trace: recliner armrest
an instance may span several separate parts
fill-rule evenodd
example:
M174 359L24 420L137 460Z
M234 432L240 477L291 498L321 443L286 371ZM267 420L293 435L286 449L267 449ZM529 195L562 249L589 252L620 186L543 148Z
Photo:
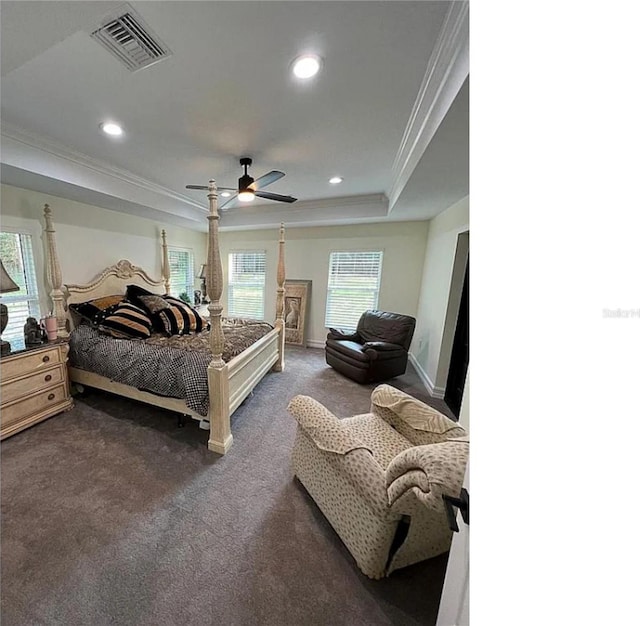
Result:
M346 332L339 329L329 328L329 332L327 335L327 339L334 339L354 341L360 341L361 339L357 332Z
M379 353L398 352L399 356L406 353L403 347L397 344L383 341L370 341L363 344L363 350L372 360L376 359Z
M288 410L295 418L302 430L318 449L326 453L327 459L366 499L369 505L379 517L386 519L398 519L398 514L389 512L387 502L384 470L374 458L371 450L363 443L332 413L320 403L308 396L297 395L289 403Z
M397 350L401 351L405 351L401 345L383 341L370 341L363 344L363 348L366 350L367 348L372 349L378 351L395 351Z
M410 501L406 498L410 493L425 505L438 508L442 508L441 493L447 493L453 495L458 493L462 485L468 460L469 442L463 438L436 444L416 446L403 451L392 460L385 473L389 506L397 513L411 514Z
M345 427L337 417L319 402L309 396L297 395L289 402L288 409L300 426L318 448L325 451L343 455L353 450L360 448L371 451L349 429Z

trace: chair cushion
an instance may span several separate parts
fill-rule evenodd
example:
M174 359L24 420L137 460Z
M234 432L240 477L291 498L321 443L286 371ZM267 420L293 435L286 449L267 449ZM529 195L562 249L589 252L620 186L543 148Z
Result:
M372 452L374 458L378 463L385 470L396 456L413 445L385 421L371 414L363 414L340 420L364 446Z
M395 313L380 311L370 311L364 312L358 323L357 332L360 336L363 342L378 341L387 342L401 346L408 351L414 333L416 321L414 317Z
M337 352L351 358L366 364L370 363L370 358L363 350L363 345L353 341L345 340L327 339L326 345L332 348Z
M371 396L371 410L373 414L387 422L401 434L415 445L432 444L468 435L466 430L458 423L450 419L432 407L389 385L384 384L375 388Z

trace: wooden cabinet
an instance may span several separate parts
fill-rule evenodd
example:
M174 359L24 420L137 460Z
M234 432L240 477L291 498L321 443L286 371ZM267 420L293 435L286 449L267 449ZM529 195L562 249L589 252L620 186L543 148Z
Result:
M73 401L70 396L67 366L68 344L64 342L55 342L32 348L1 357L0 366L1 396L0 415L0 439L3 439L73 406Z

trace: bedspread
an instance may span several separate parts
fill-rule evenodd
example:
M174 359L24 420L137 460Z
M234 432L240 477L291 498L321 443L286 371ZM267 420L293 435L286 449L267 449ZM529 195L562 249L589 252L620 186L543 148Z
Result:
M184 399L189 408L206 417L209 407L207 367L212 357L209 347L209 331L182 336L166 337L155 333L148 339L114 339L87 325L81 325L71 333L69 359L72 366L104 376L114 381L163 396ZM222 322L225 339L224 360L228 361L271 331L274 327L265 322L229 319Z

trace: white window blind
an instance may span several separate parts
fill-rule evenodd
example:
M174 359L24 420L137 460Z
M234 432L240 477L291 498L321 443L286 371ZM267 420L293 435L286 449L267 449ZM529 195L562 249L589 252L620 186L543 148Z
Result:
M265 293L265 277L266 273L265 266L266 253L262 251L248 251L244 252L233 252L229 254L228 305L228 316L235 317L257 319L264 319Z
M331 328L354 330L357 326L358 320L364 311L377 308L380 284L383 254L381 250L370 252L334 252L330 253L327 301L326 305L325 326Z
M22 233L0 232L0 257L6 270L15 283L20 286L20 290L3 294L0 300L7 306L8 314L8 324L2 335L5 342L24 337L24 327L27 317L34 317L39 321L41 316L31 235Z
M169 264L170 268L171 295L177 297L186 294L189 302L194 303L194 266L193 255L190 250L175 248L169 248L168 251Z

